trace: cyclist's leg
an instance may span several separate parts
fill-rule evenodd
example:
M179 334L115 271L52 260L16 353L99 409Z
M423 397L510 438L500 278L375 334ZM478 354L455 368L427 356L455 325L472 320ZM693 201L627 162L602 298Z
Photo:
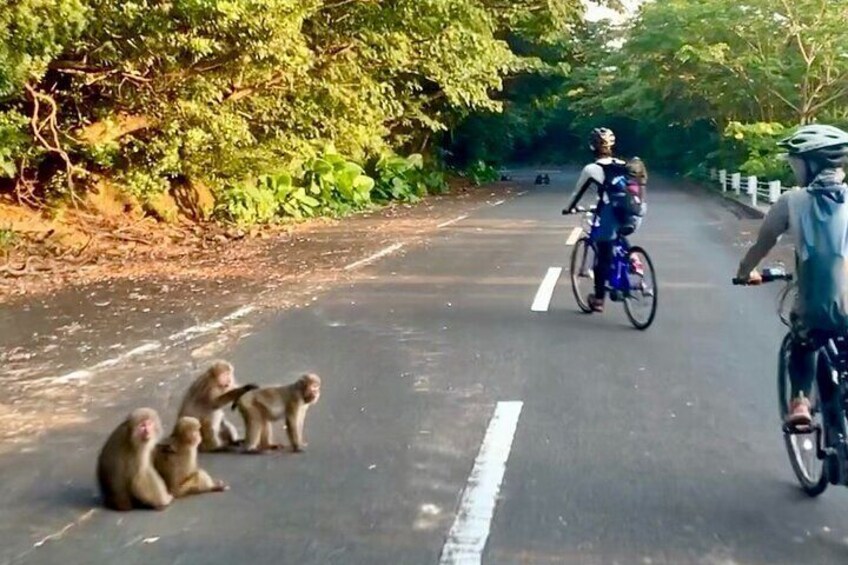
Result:
M797 398L800 396L808 397L809 396L816 370L816 350L807 342L793 338L791 349L790 347L789 371L792 388L792 397Z
M613 241L596 241L597 259L594 270L594 293L593 298L602 303L605 298L606 292L606 284L609 274L612 261L613 249Z
M792 398L787 419L789 423L800 425L807 425L811 421L809 400L808 400L817 369L817 350L820 345L817 340L803 334L796 329L793 333L793 338L791 343L788 367L791 384Z

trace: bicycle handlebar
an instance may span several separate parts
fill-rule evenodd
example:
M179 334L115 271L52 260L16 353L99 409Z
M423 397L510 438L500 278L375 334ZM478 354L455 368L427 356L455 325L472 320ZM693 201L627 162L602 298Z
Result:
M770 272L766 271L761 275L763 284L778 281L785 281L790 282L794 280L794 274L782 272ZM750 283L748 279L743 279L736 277L732 279L733 285L740 286L755 286Z
M572 209L567 208L562 210L562 215L570 215L578 213L591 212L596 212L596 207L588 208L577 206Z

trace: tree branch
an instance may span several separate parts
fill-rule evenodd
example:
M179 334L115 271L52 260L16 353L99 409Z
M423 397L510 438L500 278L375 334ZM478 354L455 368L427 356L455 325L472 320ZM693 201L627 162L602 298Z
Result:
M78 199L74 189L73 177L75 168L68 154L62 146L59 135L57 123L58 106L53 98L46 94L37 91L28 83L24 85L33 102L33 112L30 120L30 124L34 135L44 149L60 156L65 165L68 189L75 204ZM40 121L40 101L45 102L51 107L47 117ZM44 127L48 127L52 136L52 143L42 134Z

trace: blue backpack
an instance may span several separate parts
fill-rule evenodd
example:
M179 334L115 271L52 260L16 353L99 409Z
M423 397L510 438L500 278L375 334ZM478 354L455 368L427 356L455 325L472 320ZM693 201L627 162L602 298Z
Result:
M799 294L796 308L802 322L808 329L830 331L848 331L848 191L845 185L818 186L814 184L803 192L791 195L790 210L797 222L798 238L796 245L796 256Z
M637 230L646 211L645 190L647 179L647 172L643 163L638 157L634 158L626 162L596 163L604 169L605 180L603 189L610 203L613 207L616 218L620 225L619 230L622 235L630 235Z

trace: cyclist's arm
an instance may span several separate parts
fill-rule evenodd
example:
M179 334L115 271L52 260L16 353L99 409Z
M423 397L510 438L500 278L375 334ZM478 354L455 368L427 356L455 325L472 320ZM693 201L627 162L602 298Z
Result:
M603 183L604 175L602 167L595 163L588 164L583 169L567 206L566 210L572 210L576 207L587 191L593 184L599 186Z
M775 202L769 210L760 229L756 242L748 251L739 266L737 277L746 280L776 244L778 240L789 228L789 206L788 202L789 192Z

